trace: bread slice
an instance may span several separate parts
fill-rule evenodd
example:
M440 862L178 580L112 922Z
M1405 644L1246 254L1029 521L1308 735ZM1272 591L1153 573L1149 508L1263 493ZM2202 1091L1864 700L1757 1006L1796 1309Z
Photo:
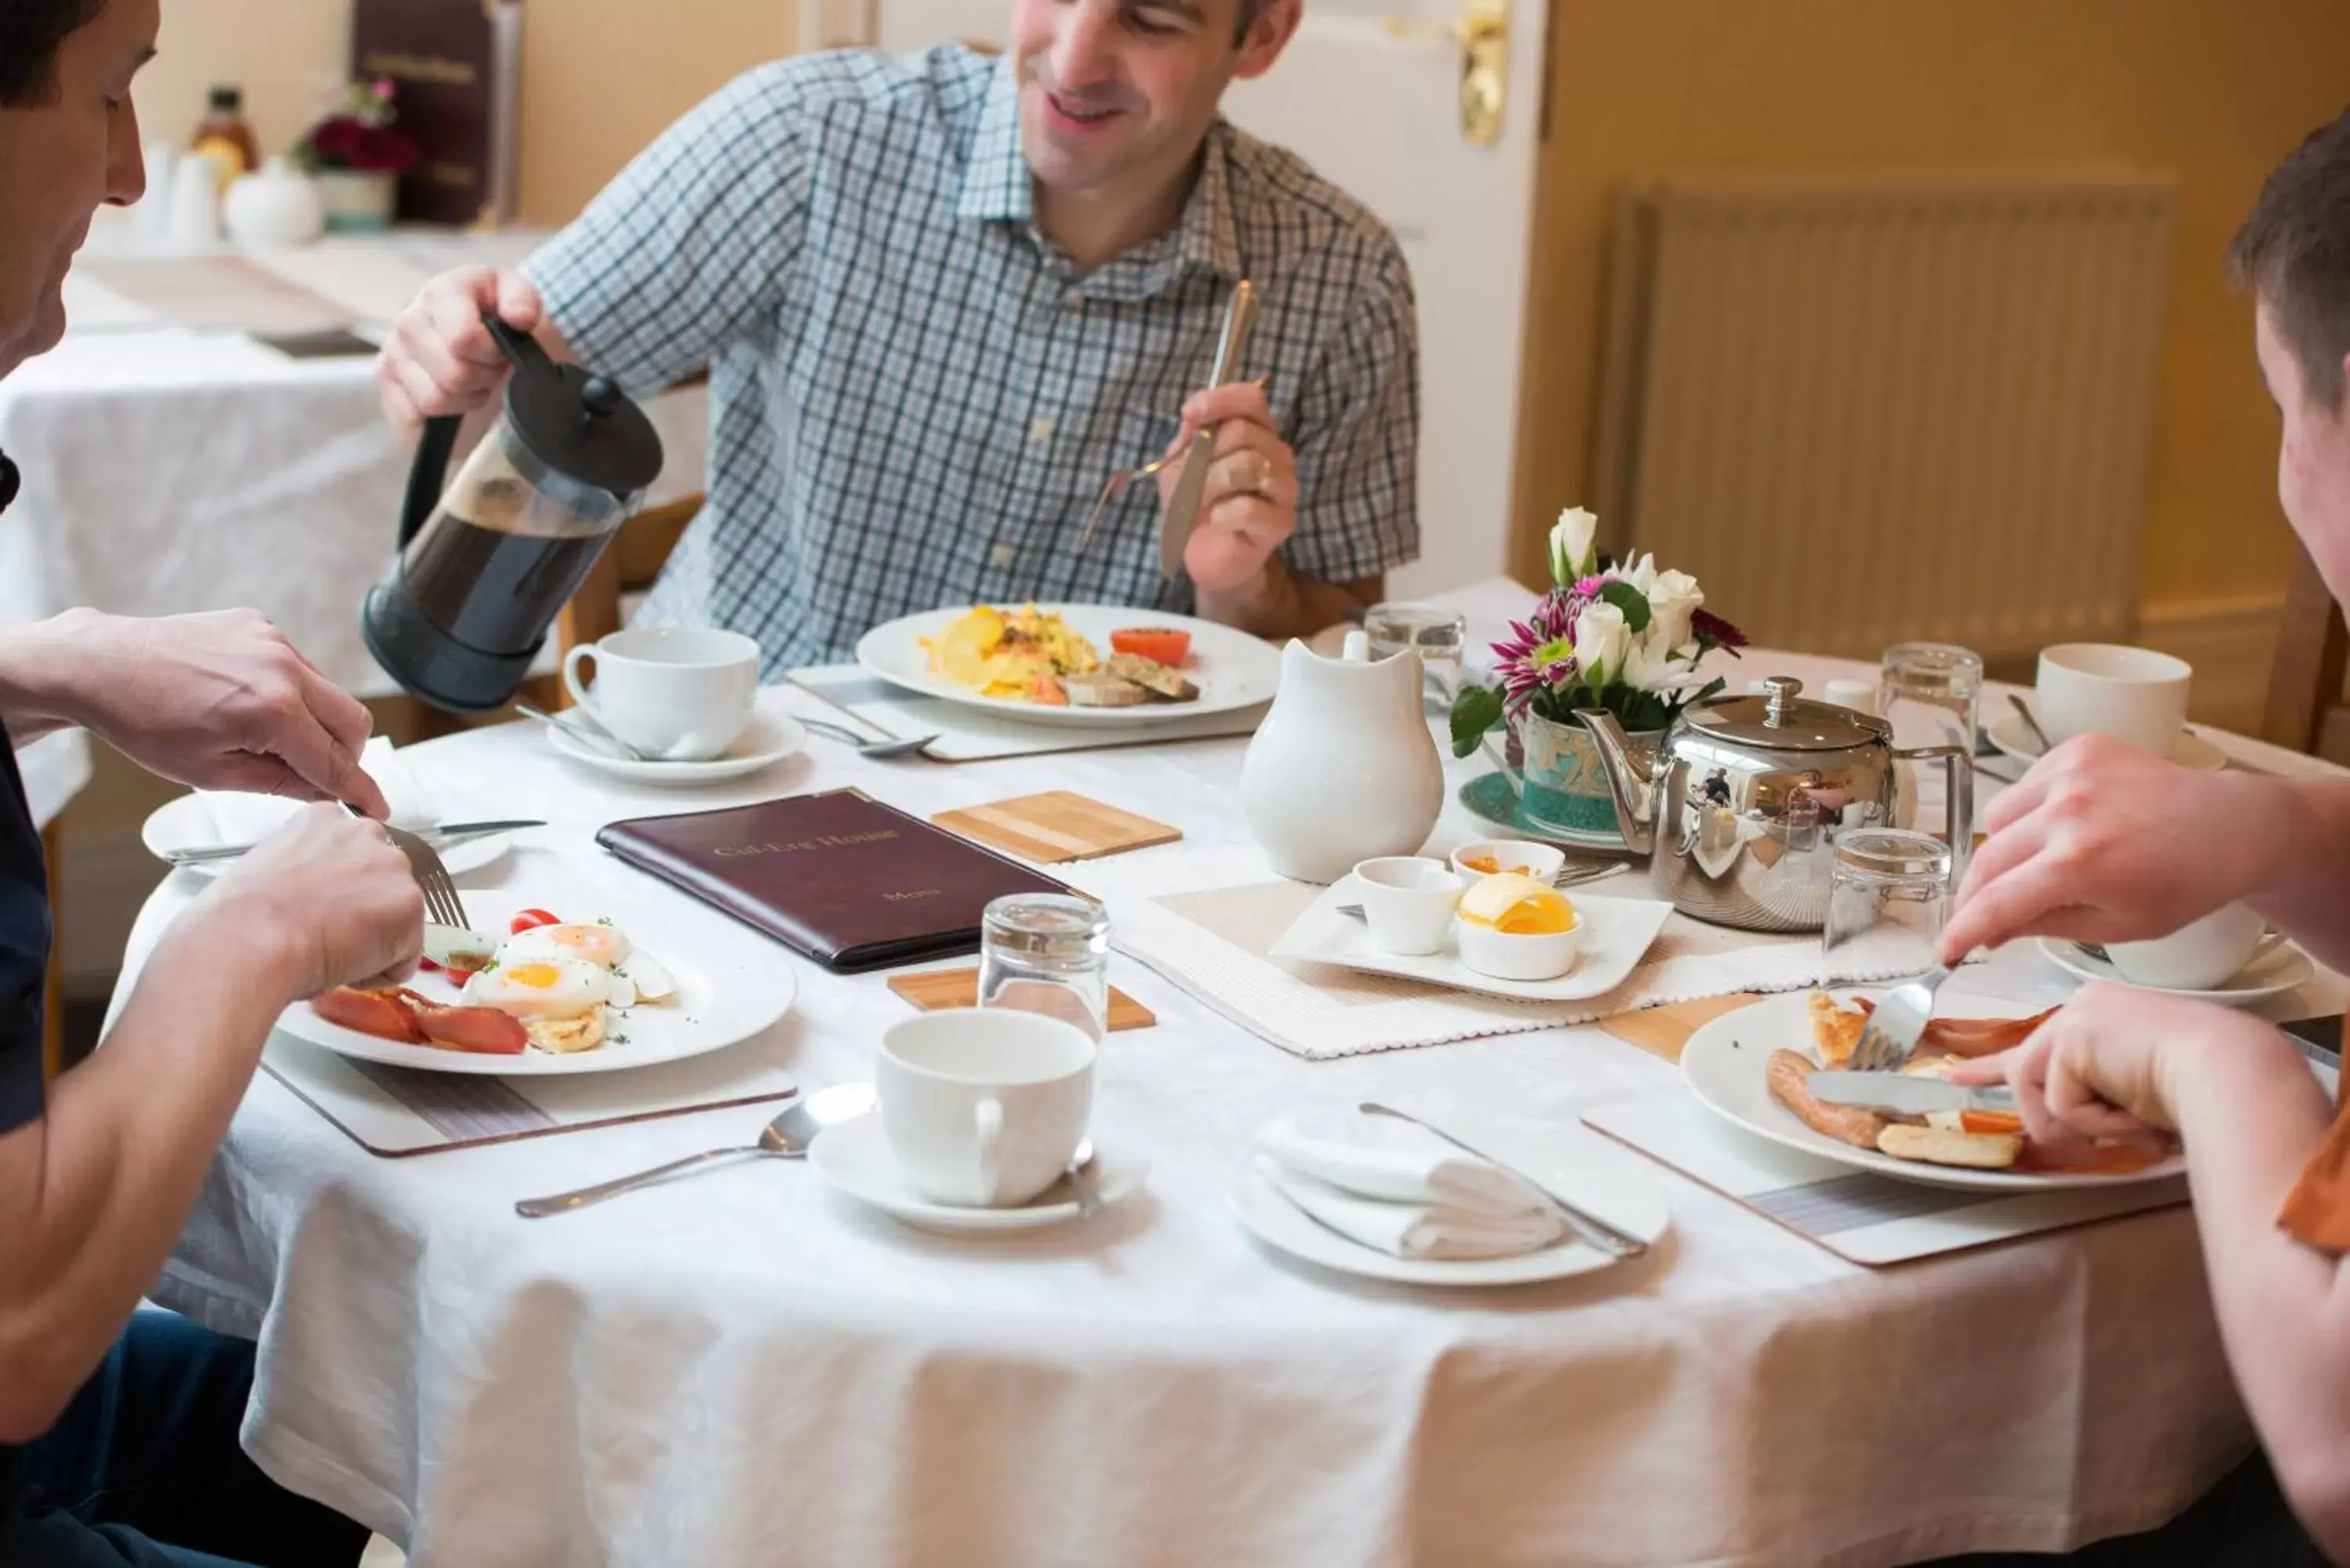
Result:
M554 1054L574 1054L596 1049L606 1042L606 1008L599 1003L585 1013L567 1018L539 1018L524 1020L525 1032L534 1047Z
M2021 1157L2022 1137L2010 1134L1978 1134L1904 1124L1886 1126L1877 1137L1878 1150L1896 1158L1948 1166L1986 1169L2002 1169L2013 1166Z
M1198 700L1200 689L1177 670L1170 667L1135 654L1115 652L1106 663L1105 669L1111 674L1147 689L1151 694L1171 701L1189 701Z
M1086 675L1064 675L1060 682L1070 705L1098 708L1142 705L1149 700L1149 694L1142 686L1115 675L1096 673Z
M1866 1027L1869 1014L1867 1008L1844 1009L1826 992L1814 990L1808 999L1809 1014L1815 1054L1820 1064L1830 1068L1839 1068L1848 1062Z

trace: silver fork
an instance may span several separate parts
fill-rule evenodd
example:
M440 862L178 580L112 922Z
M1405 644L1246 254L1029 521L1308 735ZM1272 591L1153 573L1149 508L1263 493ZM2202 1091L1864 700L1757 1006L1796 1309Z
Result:
M1846 1065L1852 1070L1866 1072L1896 1071L1913 1054L1931 1016L1937 992L1954 971L1949 967L1937 967L1919 980L1894 989L1877 1001Z
M1153 476L1184 455L1180 449L1139 467L1113 473L1106 483L1090 512L1077 545L1077 552L1084 553L1107 510L1138 480Z
M423 895L429 918L435 922L470 930L470 923L452 880L436 851L426 841L412 833L384 824L378 824L387 839L407 857L411 875ZM355 817L365 815L346 805Z

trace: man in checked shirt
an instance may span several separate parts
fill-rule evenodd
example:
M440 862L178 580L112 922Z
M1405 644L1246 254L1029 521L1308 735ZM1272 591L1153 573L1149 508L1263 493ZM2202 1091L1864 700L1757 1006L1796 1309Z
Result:
M959 604L1037 599L1113 602L1197 614L1271 637L1312 633L1377 597L1383 572L1415 558L1418 362L1410 277L1393 235L1357 202L1218 117L1226 85L1269 70L1298 24L1302 0L1014 0L1011 51L1001 60L951 47L901 60L858 51L793 58L744 75L671 128L518 274L464 270L436 280L401 317L378 366L386 412L397 424L481 408L497 395L505 369L480 319L487 309L640 393L710 369L713 431L706 504L650 599L642 619L720 625L759 639L769 672L845 658L864 630L902 614ZM1214 458L1180 578L1161 577L1158 522L1180 465L1128 492L1081 552L1084 520L1107 476L1158 456L1201 428L1215 431ZM1261 294L1243 381L1204 390L1232 285L1246 277Z

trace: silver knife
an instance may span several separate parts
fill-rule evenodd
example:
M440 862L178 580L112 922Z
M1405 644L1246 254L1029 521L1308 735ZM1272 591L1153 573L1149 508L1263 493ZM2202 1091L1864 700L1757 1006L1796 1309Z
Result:
M1384 1116L1415 1124L1453 1146L1524 1180L1551 1203L1565 1224L1582 1241L1618 1260L1640 1256L1648 1250L1649 1244L1616 1228L1599 1217L1572 1204L1532 1175L1492 1156L1414 1114L1375 1102L1366 1101L1357 1106L1360 1113Z
M417 835L437 849L484 836L544 826L546 822L535 818L444 825ZM258 846L255 844L188 846L165 852L161 857L172 865L203 864L239 857Z
M1172 579L1181 573L1187 545L1195 526L1216 437L1214 426L1196 432L1161 524L1161 562L1163 576ZM1256 309L1253 286L1247 279L1237 282L1228 308L1209 387L1220 387L1237 379Z
M1814 1098L1831 1104L1908 1115L1922 1115L1936 1111L1976 1111L2014 1113L2018 1108L2012 1090L2002 1085L1967 1086L1928 1075L1890 1072L1814 1071L1806 1076L1804 1084Z

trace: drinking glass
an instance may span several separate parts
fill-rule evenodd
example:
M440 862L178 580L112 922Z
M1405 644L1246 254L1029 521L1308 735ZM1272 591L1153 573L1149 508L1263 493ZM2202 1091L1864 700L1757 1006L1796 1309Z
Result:
M1914 642L1896 645L1886 649L1880 659L1877 712L1890 724L1892 744L1901 749L1957 745L1970 757L1976 754L1983 664L1977 653L1956 645ZM1897 826L1943 821L1944 775L1939 763L1899 763L1902 807L1895 815ZM1957 826L1955 847L1961 870L1971 844L1974 825L1971 819Z
M1823 984L1925 973L1933 967L1952 890L1952 849L1935 836L1900 829L1869 828L1844 833L1836 841L1830 870L1830 898L1823 929Z
M1467 632L1466 616L1433 606L1406 603L1381 603L1366 612L1364 625L1373 659L1383 659L1409 649L1419 653L1428 682L1437 694L1448 701L1457 692L1462 678Z
M1105 909L1086 898L1053 894L1023 894L996 898L983 911L977 1001L980 1007L999 1007L1038 1012L1075 1023L1098 1043L1107 1032L1108 922Z

